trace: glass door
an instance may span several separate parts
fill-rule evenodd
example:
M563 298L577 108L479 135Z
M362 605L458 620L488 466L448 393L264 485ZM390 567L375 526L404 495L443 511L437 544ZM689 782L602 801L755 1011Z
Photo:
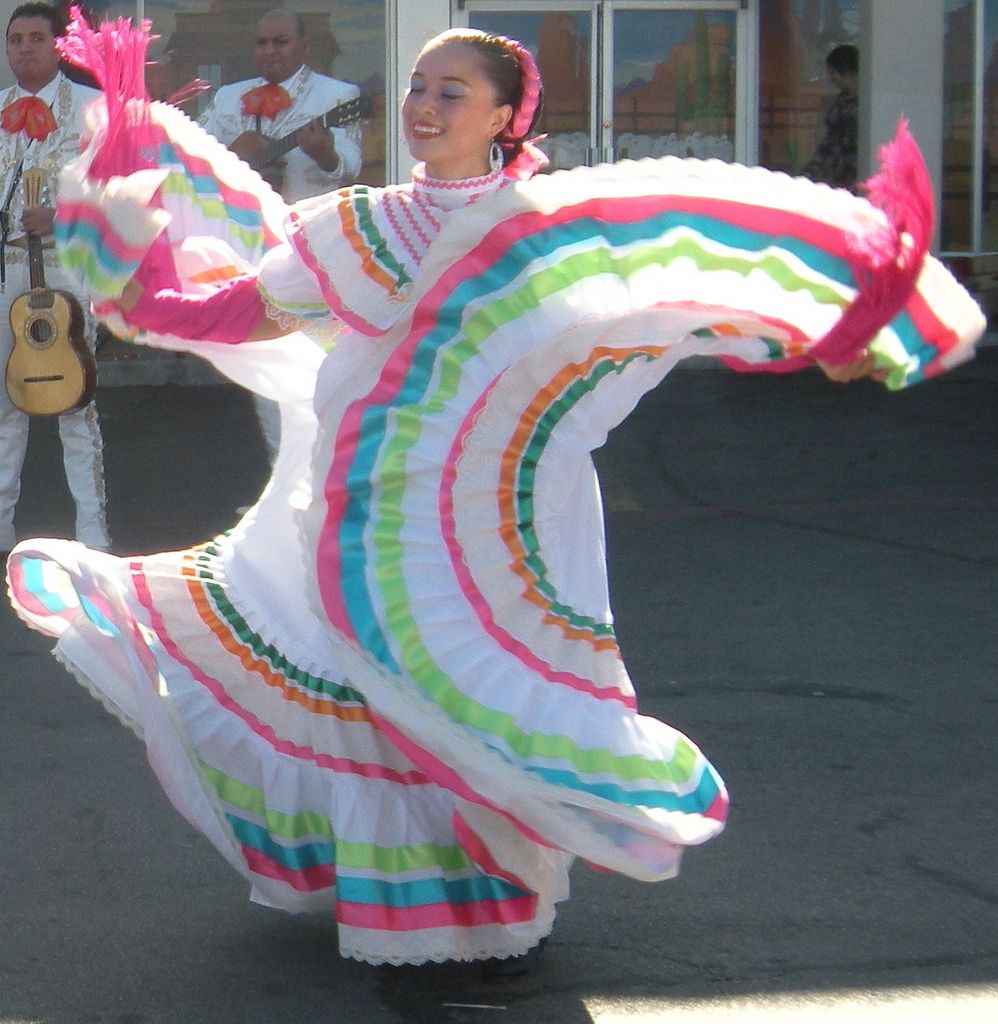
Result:
M542 144L553 169L668 154L753 162L756 151L755 61L749 19L756 14L752 0L582 0L555 4L531 0L464 0L457 15L466 25L519 38L536 55L545 86L544 110L538 130L548 136Z
M611 93L607 104L610 117L605 122L608 159L654 157L669 155L736 160L737 112L738 21L741 5L701 6L636 2L606 3L611 28L604 51L605 77Z
M559 3L554 11L550 3L491 0L476 2L463 3L464 25L516 38L531 50L537 60L544 84L544 98L541 118L536 128L537 134L546 136L540 144L550 161L550 170L600 163L601 120L598 116L601 67L599 47L599 1L595 0Z

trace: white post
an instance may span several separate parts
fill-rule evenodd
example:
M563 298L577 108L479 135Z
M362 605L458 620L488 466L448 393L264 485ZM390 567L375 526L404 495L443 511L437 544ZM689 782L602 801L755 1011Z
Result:
M924 156L935 187L937 206L939 210L942 172L944 16L945 0L918 0L917 5L908 0L861 0L860 34L858 41L860 53L860 94L859 175L862 180L876 170L878 147L893 137L898 120L904 116Z
M389 121L388 129L390 158L388 170L389 180L397 182L409 180L412 162L402 134L399 116L401 101L407 86L409 73L420 51L427 40L451 26L451 0L395 0L394 9L395 23L387 26L390 40L394 40L389 80L386 86L388 93L386 111Z

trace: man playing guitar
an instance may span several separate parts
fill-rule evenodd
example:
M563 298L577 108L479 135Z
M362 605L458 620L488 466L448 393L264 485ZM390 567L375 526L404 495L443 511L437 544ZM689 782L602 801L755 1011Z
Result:
M15 345L8 313L12 304L31 288L28 236L42 239L44 274L48 286L70 292L75 290L58 265L52 245L53 209L60 168L78 155L85 108L99 93L68 78L60 71L55 39L66 30L59 8L40 2L22 4L13 11L6 32L6 55L17 84L0 93L0 201L3 205L3 243L0 247L0 356L5 366ZM96 407L91 403L58 417L67 481L76 505L75 538L91 546L108 549L102 442ZM20 478L27 447L29 416L13 404L5 388L0 388L0 552L10 551L15 542L14 514L20 491ZM25 207L23 177L33 171L41 171L48 185L49 203ZM78 295L84 314L83 337L92 352L96 338L96 324L89 312L89 299Z
M253 164L254 139L281 139L293 135L296 144L276 167L260 168L278 189L289 204L355 182L361 168L361 133L357 121L347 127L327 129L316 121L336 106L359 97L358 87L316 72L305 63L309 45L302 20L295 12L278 8L263 15L257 25L255 57L260 74L258 78L221 86L200 121L202 127Z
M290 204L356 182L361 166L361 132L358 120L345 127L325 128L319 122L330 110L359 98L359 87L316 72L304 62L309 49L304 23L297 13L280 7L264 14L257 23L254 53L260 77L220 87L199 122L206 130L253 165ZM257 414L271 460L276 457L280 431L278 409L269 401L255 395ZM274 164L259 166L253 158L256 150L270 139L286 139L297 144Z

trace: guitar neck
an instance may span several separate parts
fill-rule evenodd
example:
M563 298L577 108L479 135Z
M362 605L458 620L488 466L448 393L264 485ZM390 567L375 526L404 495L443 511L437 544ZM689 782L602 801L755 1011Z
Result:
M30 168L23 172L24 202L25 210L45 204L47 189L47 178L45 172L38 168ZM27 239L30 286L32 290L46 287L44 275L43 248L42 238L38 234L27 232Z
M29 281L31 289L46 289L46 283L44 273L44 251L42 239L39 235L28 233L27 238L29 274Z

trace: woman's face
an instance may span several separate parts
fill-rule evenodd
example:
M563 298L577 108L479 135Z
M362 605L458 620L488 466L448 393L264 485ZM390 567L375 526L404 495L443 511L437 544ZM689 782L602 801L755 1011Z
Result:
M411 74L410 83L402 108L403 129L410 152L415 159L425 161L427 175L440 179L451 180L480 176L489 172L489 151L492 140L505 126L513 112L509 104L497 105L494 87L483 71L480 57L472 47L459 40L431 46L420 55Z

